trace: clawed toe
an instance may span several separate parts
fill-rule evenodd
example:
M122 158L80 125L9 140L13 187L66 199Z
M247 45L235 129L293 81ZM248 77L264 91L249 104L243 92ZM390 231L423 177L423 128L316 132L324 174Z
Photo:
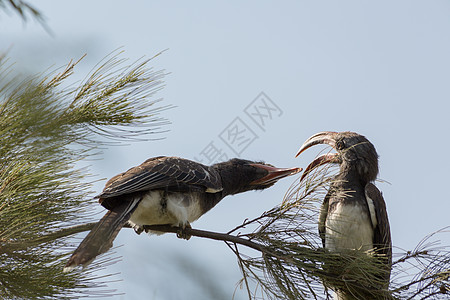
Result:
M176 234L178 238L189 240L192 236L192 235L186 233L186 228L192 228L188 221L187 223L183 224L179 224L179 229Z
M140 235L144 230L144 227L139 225L134 225L133 228L136 234Z

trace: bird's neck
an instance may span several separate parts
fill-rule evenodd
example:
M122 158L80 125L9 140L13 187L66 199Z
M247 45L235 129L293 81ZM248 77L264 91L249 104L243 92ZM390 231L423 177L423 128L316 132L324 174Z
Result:
M223 182L222 186L223 188L223 190L219 193L221 194L221 198L223 198L227 196L236 194L241 192L240 188L239 190L239 186L237 183Z
M339 184L345 186L350 185L348 184L354 185L358 185L358 187L365 187L368 182L370 182L371 181L367 179L367 176L362 175L355 169L357 168L350 168L342 169L342 167L339 173L336 177L338 185Z
M343 162L340 166L340 171L338 175L339 179L345 180L349 182L357 182L364 187L366 184L375 180L378 172L378 168L376 168L375 172L370 173L371 169L362 164L354 163L350 162L350 163Z
M245 185L244 182L248 181L243 174L238 174L238 177L235 173L231 173L227 171L229 170L225 170L219 173L221 177L223 191L222 189L221 194L222 198L223 198L229 195L232 195L243 192L247 190Z

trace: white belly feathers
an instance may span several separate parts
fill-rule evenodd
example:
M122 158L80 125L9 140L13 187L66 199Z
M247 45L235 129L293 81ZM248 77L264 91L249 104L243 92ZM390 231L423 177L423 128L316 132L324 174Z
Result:
M325 247L330 250L335 251L350 249L365 251L373 249L373 230L371 222L368 215L364 212L364 208L359 205L344 205L340 202L337 202L334 210L328 214L325 226L326 226Z
M130 218L130 222L136 225L159 225L168 224L176 226L185 225L189 222L192 222L198 219L202 214L201 208L198 201L192 201L195 199L189 199L187 195L183 194L171 193L165 196L163 191L151 191L145 195L134 212L133 213Z

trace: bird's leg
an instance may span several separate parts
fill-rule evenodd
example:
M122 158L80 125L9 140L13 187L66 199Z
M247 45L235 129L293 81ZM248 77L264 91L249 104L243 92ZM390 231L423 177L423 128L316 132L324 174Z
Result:
M192 228L189 222L184 222L179 224L179 230L177 232L177 237L180 238L188 240L190 239L192 235L187 234L185 229L188 228Z

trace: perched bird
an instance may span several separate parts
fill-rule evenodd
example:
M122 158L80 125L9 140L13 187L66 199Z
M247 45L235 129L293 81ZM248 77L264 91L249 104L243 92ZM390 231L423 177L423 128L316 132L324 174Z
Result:
M277 168L272 165L235 158L228 161L208 166L189 160L176 157L167 157L161 156L148 159L143 163L111 178L107 183L102 193L96 197L99 201L108 211L80 244L70 258L64 269L67 272L79 265L87 265L98 255L104 253L112 247L113 241L122 227L128 222L139 233L143 231L143 225L163 225L168 224L181 227L177 237L189 239L183 229L190 227L190 223L196 220L212 208L227 195L232 195L252 190L262 190L271 186L280 179L300 172L301 168Z
M378 176L378 155L373 144L362 135L352 132L320 132L307 139L298 151L297 156L310 147L319 144L328 144L338 153L327 153L316 158L305 170L302 179L315 168L326 163L339 164L340 169L335 179L332 183L320 209L319 222L319 233L323 243L323 247L331 251L339 252L347 250L357 250L371 252L382 259L384 269L380 272L381 280L384 284L380 289L386 289L389 284L392 256L392 250L390 229L386 207L382 194L373 183ZM336 291L339 299L357 299L351 293L343 291Z

